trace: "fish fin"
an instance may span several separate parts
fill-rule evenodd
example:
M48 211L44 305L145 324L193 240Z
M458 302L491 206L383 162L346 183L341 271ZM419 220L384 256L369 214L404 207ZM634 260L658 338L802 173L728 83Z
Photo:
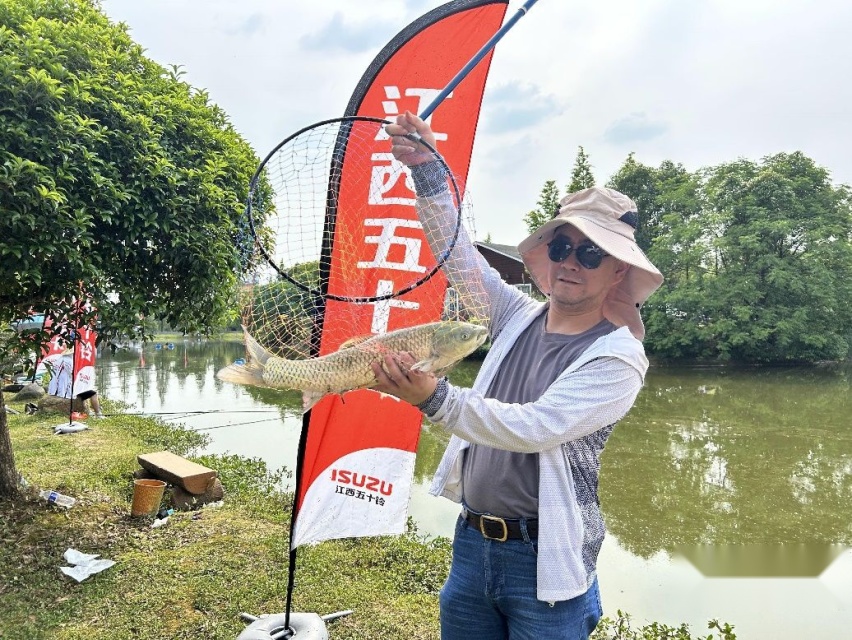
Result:
M386 393L373 390L374 391L379 394L380 398L383 399L387 398L393 400L397 402L401 402L403 401L399 398L391 394Z
M322 392L312 391L305 391L302 396L303 402L303 413L306 413L308 411L327 394Z
M251 336L245 326L243 326L246 347L247 353L251 361L262 369L272 354L270 353Z
M435 363L434 359L429 358L419 361L410 367L410 370L416 371L420 371L426 373L433 371Z
M375 336L371 334L372 335L357 336L350 338L345 341L338 347L338 351L355 346Z
M221 369L216 373L216 377L220 380L240 385L257 386L267 386L263 379L262 374L263 368L254 362L243 365L231 364Z

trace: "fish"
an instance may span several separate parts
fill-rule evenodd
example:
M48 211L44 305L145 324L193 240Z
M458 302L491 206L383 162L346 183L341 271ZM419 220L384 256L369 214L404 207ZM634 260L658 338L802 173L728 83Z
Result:
M419 325L361 339L346 341L338 351L319 357L307 359L288 359L274 356L255 340L244 327L248 360L243 364L233 363L216 372L217 378L234 384L296 390L303 392L303 407L306 411L327 394L342 394L351 390L369 388L378 383L370 365L390 352L409 352L416 361L411 370L443 375L456 364L484 343L489 333L486 326L460 321L443 321Z

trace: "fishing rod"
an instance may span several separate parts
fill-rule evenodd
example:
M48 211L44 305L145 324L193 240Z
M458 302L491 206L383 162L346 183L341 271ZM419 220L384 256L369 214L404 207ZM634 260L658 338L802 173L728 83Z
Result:
M277 421L278 419L270 418L267 419L251 421L207 427L192 428L184 429L187 431L191 431L196 432L220 429L225 428L257 424Z
M224 409L222 410L198 410L170 411L144 412L146 411L136 412L123 412L109 415L142 416L179 415L202 415L219 414L242 413L279 413L278 409Z

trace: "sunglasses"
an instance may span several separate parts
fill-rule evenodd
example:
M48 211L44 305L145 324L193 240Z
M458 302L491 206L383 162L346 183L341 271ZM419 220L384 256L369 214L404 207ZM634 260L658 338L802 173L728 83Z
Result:
M581 244L576 247L576 257L579 264L586 269L595 269L599 267L603 259L609 255L596 245L590 242ZM559 263L567 259L575 249L572 245L569 238L562 235L557 235L548 245L548 256L551 261Z

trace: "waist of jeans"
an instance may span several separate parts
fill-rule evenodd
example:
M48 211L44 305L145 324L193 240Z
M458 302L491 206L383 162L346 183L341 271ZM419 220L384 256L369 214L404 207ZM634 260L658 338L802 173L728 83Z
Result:
M481 533L484 538L502 542L508 540L522 540L526 539L535 540L538 535L538 518L505 518L488 514L481 514L465 509L462 514L462 518L472 527Z

